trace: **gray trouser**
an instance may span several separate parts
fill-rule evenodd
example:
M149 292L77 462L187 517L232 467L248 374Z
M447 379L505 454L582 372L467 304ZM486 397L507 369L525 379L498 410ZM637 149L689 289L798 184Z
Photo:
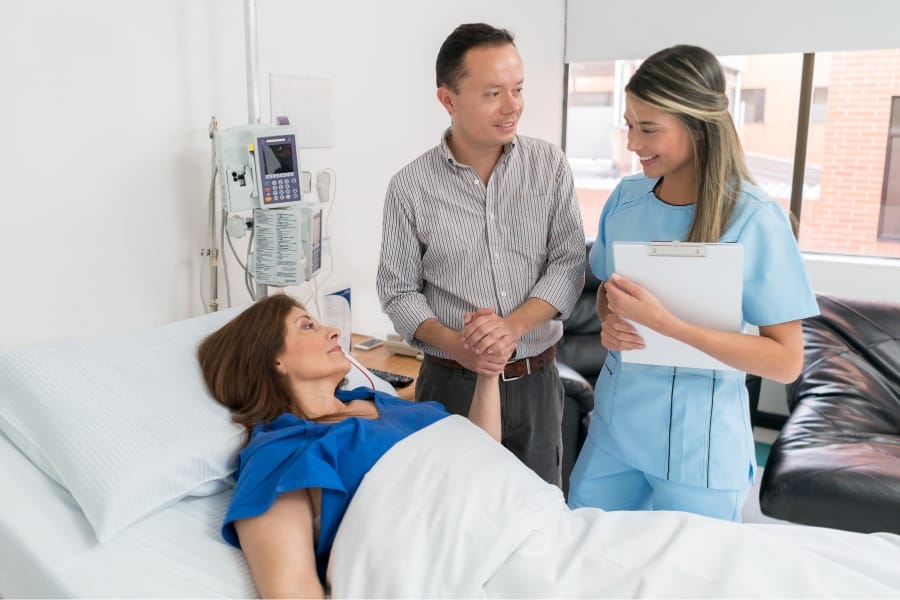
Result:
M561 425L564 397L563 388L556 365L552 363L541 370L516 380L507 382L500 381L502 432L502 444L547 482L560 486L561 482L561 464L562 450ZM425 356L416 381L415 400L420 401L434 400L442 403L450 413L467 416L474 392L477 374L468 370L439 364Z

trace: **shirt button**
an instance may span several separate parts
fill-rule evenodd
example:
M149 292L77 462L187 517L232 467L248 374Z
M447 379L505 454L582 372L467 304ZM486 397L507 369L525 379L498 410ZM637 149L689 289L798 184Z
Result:
M501 291L501 297L506 297L506 293L505 291Z

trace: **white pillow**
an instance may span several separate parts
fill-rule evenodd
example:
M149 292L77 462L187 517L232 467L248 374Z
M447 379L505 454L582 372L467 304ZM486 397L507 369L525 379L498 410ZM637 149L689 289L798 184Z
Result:
M238 307L124 336L50 344L0 352L0 429L40 469L71 492L93 527L99 541L104 542L135 521L186 496L212 494L227 486L243 437L243 429L231 422L229 411L214 401L206 390L196 356L199 341L244 309ZM360 366L348 373L348 388L369 384L369 377L383 391L394 392L392 387Z

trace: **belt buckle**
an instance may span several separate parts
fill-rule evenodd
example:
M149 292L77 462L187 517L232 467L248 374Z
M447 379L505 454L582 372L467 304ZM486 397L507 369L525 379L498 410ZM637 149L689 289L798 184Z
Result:
M505 369L501 373L501 377L502 381L506 382L510 382L515 381L521 379L526 376L531 374L531 365L530 358L524 358L524 359L526 366L526 372L522 375L517 376L508 378L505 374ZM511 360L506 364L510 364L517 361Z

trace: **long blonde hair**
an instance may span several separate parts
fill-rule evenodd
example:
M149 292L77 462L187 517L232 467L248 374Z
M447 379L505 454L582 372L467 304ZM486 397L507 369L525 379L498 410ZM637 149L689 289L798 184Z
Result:
M694 214L687 241L692 242L718 242L730 219L744 181L753 181L745 163L742 148L728 108L724 71L715 56L703 48L687 45L678 45L656 52L644 61L627 84L626 90L640 100L659 110L679 118L689 131L694 153L694 163L697 186Z

